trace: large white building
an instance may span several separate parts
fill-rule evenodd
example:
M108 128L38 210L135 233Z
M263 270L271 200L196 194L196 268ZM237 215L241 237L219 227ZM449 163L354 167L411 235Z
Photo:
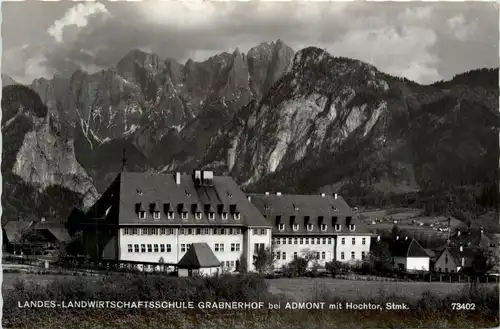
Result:
M277 193L254 194L249 195L250 200L260 211L272 226L273 250L275 257L275 268L280 269L290 263L296 257L312 257L316 260L309 263L310 267L315 263L321 266L333 260L338 260L344 262L354 262L362 260L367 256L370 250L370 243L372 235L360 219L356 215L342 197L336 194L332 195L323 193L318 195L293 195Z
M86 220L82 224L84 243L88 253L94 260L108 260L135 263L141 270L145 265L149 271L159 264L175 267L186 253L192 243L207 243L221 264L221 270L234 270L241 255L245 255L248 270L253 270L253 256L258 248L271 247L271 226L230 177L224 176L214 176L212 172L195 170L192 175L172 174L156 175L145 173L122 172L86 214Z

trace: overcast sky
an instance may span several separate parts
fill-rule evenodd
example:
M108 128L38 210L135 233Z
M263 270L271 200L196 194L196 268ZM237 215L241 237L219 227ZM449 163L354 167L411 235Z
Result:
M44 77L49 78L56 74L66 74L80 68L91 71L112 67L129 51L136 48L154 52L163 58L171 57L183 62L189 58L203 60L217 53L234 50L237 46L243 52L264 41L272 41L279 38L296 50L308 46L326 48L331 54L359 59L373 64L383 71L424 83L430 83L472 69L486 67L499 67L499 24L498 9L493 3L439 2L378 2L372 3L334 2L299 3L287 2L174 2L160 3L151 1L133 2L90 2L76 3L68 1L53 2L23 1L25 2L2 2L2 33L3 43L2 72L23 83L29 83L35 78Z

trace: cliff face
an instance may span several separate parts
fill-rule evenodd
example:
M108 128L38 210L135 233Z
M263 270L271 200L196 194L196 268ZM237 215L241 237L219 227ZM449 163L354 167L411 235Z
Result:
M74 206L89 207L96 199L98 195L91 179L81 165L77 162L73 146L73 141L60 135L55 126L52 118L36 93L28 87L14 85L3 88L2 93L2 116L3 148L2 157L3 189L3 205L7 210L4 216L5 220L11 220L18 216L29 212L50 217L64 217L66 213L59 213L57 205L45 205L40 202L49 195L56 198L59 193L60 201L64 200L69 196L74 197L79 201ZM25 199L19 199L15 196L19 192ZM22 202L22 209L12 205ZM62 207L71 207L71 205L62 205ZM54 208L50 212L47 208Z

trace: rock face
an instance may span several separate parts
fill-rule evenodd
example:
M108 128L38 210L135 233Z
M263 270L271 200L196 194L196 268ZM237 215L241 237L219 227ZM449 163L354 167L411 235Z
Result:
M28 87L13 85L2 89L2 121L3 143L2 161L3 187L3 202L6 220L10 220L31 211L41 216L56 217L65 217L65 213L59 211L57 204L47 205L40 203L49 196L63 201L72 196L78 202L72 206L88 207L97 199L98 195L91 178L87 174L84 168L77 162L72 140L60 135L56 125L51 124L56 120L49 115L46 108L36 93ZM20 193L25 198L17 198L16 193ZM12 206L21 201L21 207ZM62 209L71 205L61 204Z

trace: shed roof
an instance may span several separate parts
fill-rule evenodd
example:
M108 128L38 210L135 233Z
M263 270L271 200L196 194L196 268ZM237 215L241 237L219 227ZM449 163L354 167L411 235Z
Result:
M196 269L212 267L219 267L221 263L217 258L207 243L193 243L182 258L178 263L178 268L192 269Z

